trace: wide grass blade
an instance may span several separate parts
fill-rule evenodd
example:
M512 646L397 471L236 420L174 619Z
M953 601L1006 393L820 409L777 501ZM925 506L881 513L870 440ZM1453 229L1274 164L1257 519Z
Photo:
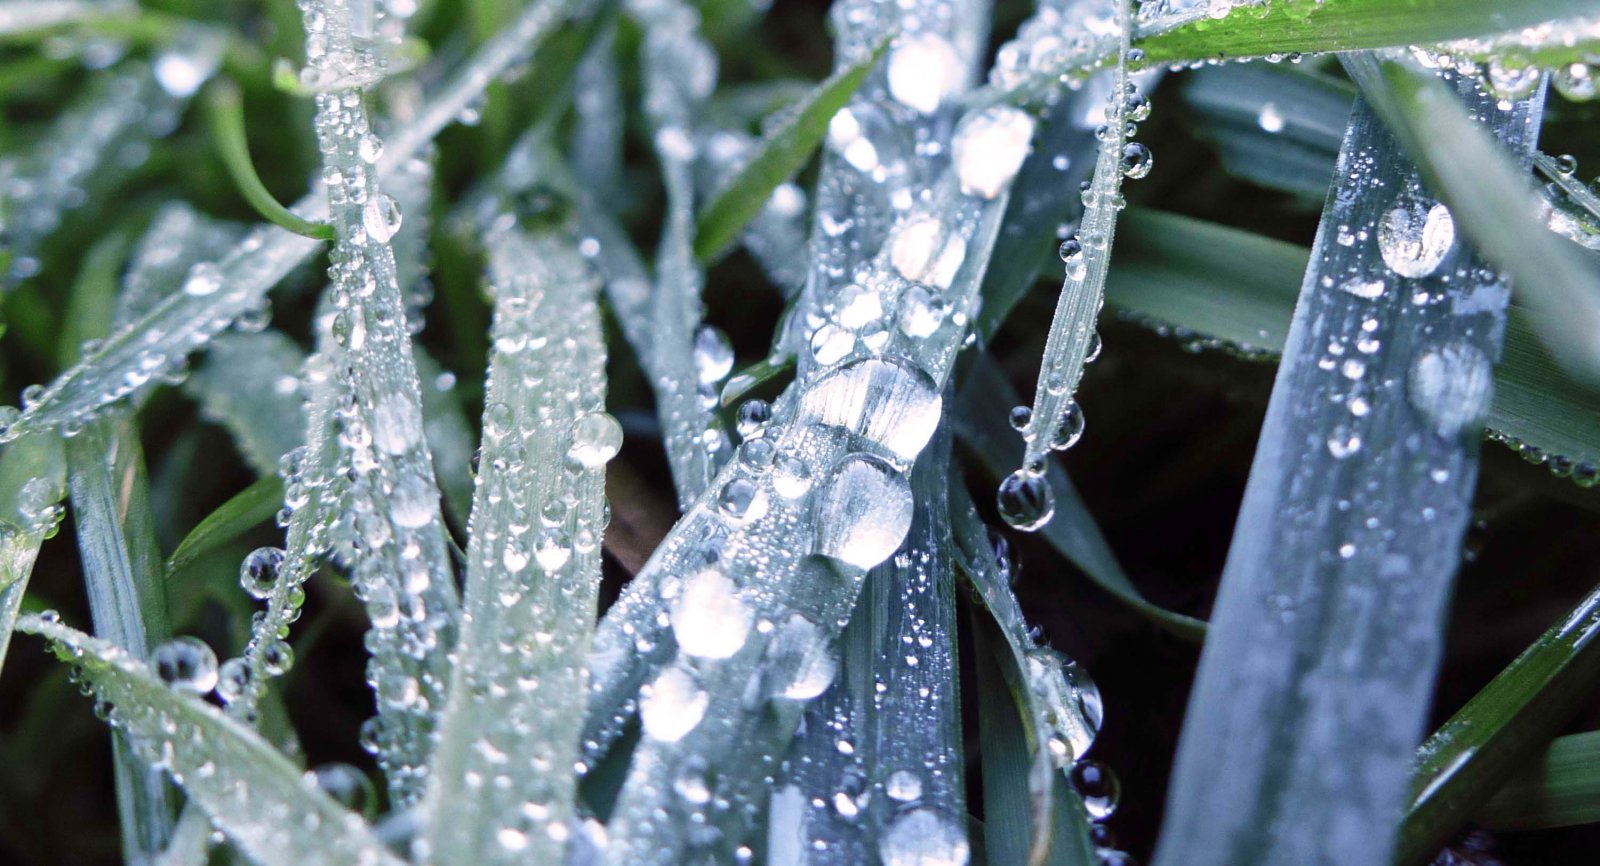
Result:
M1509 289L1446 228L1453 212L1435 201L1373 110L1361 104L1353 116L1264 424L1181 739L1156 866L1383 864L1391 857L1408 779L1403 767L1420 736L1442 643L1443 617L1476 482L1476 441L1487 413ZM1537 131L1541 102L1530 98L1503 110L1472 81L1458 81L1451 110L1465 113L1464 98L1514 154L1529 155Z
M495 305L481 463L471 519L462 631L455 652L451 689L440 725L425 816L429 851L440 864L562 863L576 817L574 766L587 693L586 659L596 613L604 503L604 464L621 445L621 429L604 410L606 356L597 303L599 282L568 240L549 236L529 236L514 227L497 229L488 240L490 282ZM469 784L472 778L492 781L480 791Z
M168 773L240 850L262 866L399 866L403 861L389 853L368 831L363 820L302 778L301 771L252 731L196 697L180 694L160 681L145 664L119 647L63 625L52 616L27 614L20 620L19 629L48 638L63 661L73 664L81 681L92 688L112 727L134 744L139 759Z
M1600 733L1592 731L1556 738L1538 761L1515 774L1477 813L1475 822L1496 831L1517 831L1557 828L1600 822L1600 775L1594 771L1600 763Z
M1600 592L1597 588L1531 645L1432 735L1418 750L1412 795L1401 830L1400 848L1394 862L1399 866L1425 863L1478 813L1586 701L1600 672Z
M1294 293L1309 256L1306 249L1243 231L1171 214L1133 209L1124 218L1130 228L1108 281L1108 303L1191 344L1219 348L1249 359L1272 360L1282 353L1294 307ZM1588 487L1600 478L1600 394L1556 363L1542 346L1524 309L1515 303L1509 309L1502 360L1495 368L1493 397L1485 424L1490 436L1532 457L1542 455L1550 469Z
M804 862L816 866L873 862L898 863L916 854L934 862L965 862L972 847L967 837L960 694L957 687L956 560L946 493L950 461L948 430L937 435L911 475L915 508L906 541L896 555L868 572L855 610L839 641L838 661L816 675L816 687L833 682L807 709L801 730L787 756L788 778L777 783L776 802L798 795L808 806L800 815L772 815L768 840L785 838L813 850Z
M890 39L884 38L869 53L840 68L809 92L797 105L784 108L780 117L769 125L754 150L699 213L694 246L696 257L704 263L715 260L765 207L772 192L799 171L827 134L829 122L864 82L867 75L888 50Z

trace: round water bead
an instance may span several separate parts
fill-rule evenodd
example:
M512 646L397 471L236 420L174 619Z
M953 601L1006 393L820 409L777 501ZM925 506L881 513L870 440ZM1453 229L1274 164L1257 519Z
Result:
M879 840L879 852L883 866L965 866L970 860L970 846L963 826L953 818L931 808L917 808L898 816Z
M160 679L172 688L196 694L207 694L216 687L219 679L217 658L209 646L197 638L182 635L159 645L152 654L152 664Z
M571 433L572 439L567 455L585 467L593 469L603 466L618 454L623 442L623 431L615 418L606 412L592 412L579 417L573 424Z
M696 681L692 673L678 666L668 669L642 690L640 702L640 720L646 737L659 742L677 742L697 726L703 717L709 703L709 695Z
M1125 176L1131 179L1141 179L1148 176L1153 166L1153 155L1147 146L1137 142L1129 142L1124 145L1121 161L1121 168Z
M1081 407L1076 400L1071 400L1064 410L1062 416L1050 443L1052 450L1061 451L1069 449L1081 439L1085 429L1085 419Z
M286 552L279 548L267 546L256 549L246 556L240 568L240 585L247 593L258 599L265 599L270 596L277 580Z
M731 342L722 330L710 325L703 325L696 331L692 353L693 359L699 379L702 384L714 384L724 379L731 373L735 358Z
M997 507L1002 518L1012 527L1024 531L1034 531L1042 527L1053 517L1055 504L1054 493L1045 477L1021 469L1008 476L1001 484L997 493Z
M1069 774L1069 779L1082 798L1086 810L1091 820L1098 822L1108 819L1116 810L1120 797L1120 783L1115 774L1107 767L1095 761L1083 760L1074 764Z
M736 427L740 436L746 438L756 435L764 429L772 417L772 410L770 404L766 401L758 399L750 399L741 404L738 410Z
M1402 277L1419 278L1428 276L1436 271L1455 244L1456 232L1453 217L1448 207L1440 203L1432 203L1408 192L1379 221L1377 236L1380 255L1391 270Z

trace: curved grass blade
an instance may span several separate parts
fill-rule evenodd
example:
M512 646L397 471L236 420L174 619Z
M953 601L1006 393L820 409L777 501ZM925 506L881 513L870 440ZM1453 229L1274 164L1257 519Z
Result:
M1171 326L1179 338L1221 348L1248 359L1272 360L1281 353L1293 313L1294 289L1309 257L1306 249L1246 232L1170 214L1133 209L1124 217L1129 229L1107 283L1109 303L1160 328ZM1513 303L1506 325L1503 357L1495 369L1493 396L1486 424L1490 437L1530 456L1544 455L1550 469L1588 487L1600 480L1600 396L1586 383L1575 379L1540 345L1526 311Z
M1600 345L1592 336L1600 330L1600 293L1595 290L1596 269L1577 249L1548 232L1539 217L1539 199L1529 186L1526 170L1519 171L1442 84L1408 61L1388 57L1346 64L1374 108L1416 161L1425 181L1450 208L1461 231L1481 250L1484 258L1503 270L1514 282L1520 303L1527 309L1541 339L1573 376L1600 386Z
M451 689L440 727L425 815L425 832L431 854L440 864L562 863L575 819L575 763L587 689L586 660L595 617L599 585L605 462L621 445L621 430L604 411L606 357L597 304L598 282L568 241L504 227L488 239L489 273L495 307L481 465L471 519L462 631L456 648ZM485 790L471 788L469 778L495 779Z
M335 525L336 541L350 556L352 582L365 602L372 625L365 643L372 653L368 678L376 693L378 714L367 734L386 773L393 802L403 808L422 798L437 712L445 703L448 675L446 656L454 642L458 602L436 480L425 437L420 388L391 241L403 220L398 204L379 188L377 164L385 147L371 130L359 89L340 89L318 94L315 127L323 156L330 220L336 232L330 288L336 313L328 340L318 342L336 374L341 397L338 409L340 466L350 477L345 519ZM382 69L368 42L355 39L355 11L349 6L314 0L301 8L307 27L308 72L315 80L359 80Z
M1076 666L1049 648L1036 646L1003 566L997 559L987 530L961 483L949 484L954 541L961 558L961 568L976 603L974 636L980 661L989 661L991 672L979 671L980 732L985 758L985 839L991 862L1085 866L1101 862L1090 841L1087 815L1080 797L1065 778L1065 770L1089 752L1099 728L1103 709L1098 691ZM988 765L990 758L1010 759L1012 767Z
M282 480L274 474L266 474L224 503L208 515L185 536L166 563L165 573L169 577L182 571L199 558L233 541L247 531L270 520L282 506L285 489Z
M784 108L781 118L769 125L755 149L699 213L694 243L695 255L702 263L715 260L765 207L773 191L799 171L826 136L829 122L865 81L867 75L888 50L890 38L881 39L867 54L844 66L814 88L798 105Z
M1417 752L1412 795L1402 826L1397 866L1426 863L1478 813L1584 703L1600 673L1600 588L1589 594L1520 655L1431 736Z
M1478 811L1475 822L1491 829L1503 831L1521 831L1565 827L1600 822L1600 777L1593 771L1600 761L1600 733L1592 731L1560 737L1552 741L1539 760L1514 776Z
M363 820L303 779L301 771L253 732L197 698L178 694L158 680L145 664L117 646L69 628L50 617L29 614L19 620L19 629L49 639L61 659L74 665L109 714L110 725L130 740L143 761L163 768L247 857L264 866L400 866L402 861L390 854L368 831Z
M188 354L203 345L237 319L260 309L268 291L321 247L318 243L274 226L258 224L229 254L190 273L183 290L166 293L164 301L136 322L116 332L55 379L20 413L0 411L0 443L32 430L80 428L105 406L140 392L157 377L177 367ZM386 142L377 164L380 176L394 173L463 113L488 84L527 56L568 12L565 0L545 0L535 3L455 69L408 123L400 125ZM290 209L315 222L327 216L325 197L314 192Z
M1405 762L1421 733L1441 646L1443 617L1476 482L1476 440L1490 401L1492 361L1498 354L1508 288L1439 226L1451 213L1422 190L1423 177L1371 109L1361 102L1351 122L1271 399L1182 734L1156 866L1383 864L1392 856L1406 787ZM1529 155L1538 127L1543 94L1503 110L1471 81L1457 81L1457 90L1512 152Z
M12 631L42 542L55 533L65 509L59 504L67 495L64 458L61 441L55 437L27 437L10 444L0 455L0 667L2 671Z
M801 729L786 757L790 772L773 797L801 797L807 806L790 825L769 824L769 838L796 838L812 850L804 862L813 866L902 861L915 853L934 862L961 863L971 855L967 833L956 637L955 560L946 492L950 466L949 432L938 433L912 473L914 512L905 543L893 557L868 572L851 619L839 639L838 661L825 672L832 685L807 707Z
M1146 600L1125 574L1116 557L1058 460L1051 458L1046 460L1045 480L1051 487L1058 515L1039 531L1043 539L1116 599L1178 638L1198 642L1204 638L1205 621L1168 610ZM998 366L986 356L980 356L971 366L959 392L953 424L959 438L966 444L992 480L1003 478L1009 470L1004 455L1011 447L1013 432L1004 420L1018 400L1015 390Z
M333 228L328 224L304 219L284 206L268 191L255 169L249 153L241 96L237 85L226 79L211 84L206 102L208 121L215 147L235 185L243 197L259 215L274 224L302 236L322 241L333 240Z

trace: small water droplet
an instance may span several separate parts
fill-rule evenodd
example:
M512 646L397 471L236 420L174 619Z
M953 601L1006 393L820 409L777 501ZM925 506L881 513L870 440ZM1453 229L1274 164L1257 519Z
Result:
M362 223L372 241L387 244L402 225L403 217L400 207L393 197L385 193L378 193L367 201L362 211Z
M1053 517L1055 504L1054 495L1046 478L1023 470L1018 470L1001 482L997 495L997 507L1002 518L1009 525L1022 531L1034 531L1042 527Z

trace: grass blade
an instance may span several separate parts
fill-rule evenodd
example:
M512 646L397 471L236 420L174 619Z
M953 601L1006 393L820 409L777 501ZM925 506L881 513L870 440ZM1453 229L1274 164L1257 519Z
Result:
M480 473L471 518L463 621L449 697L439 729L425 824L431 855L441 864L563 862L575 813L573 773L587 689L586 659L595 616L599 584L605 461L621 446L621 430L604 411L606 357L596 299L599 285L573 246L552 237L529 237L509 227L489 238L489 273L496 305ZM497 783L480 792L469 787L469 778L495 778ZM523 812L525 803L541 804L537 815ZM562 382L560 390L538 386L543 382ZM581 465L576 474L566 468L570 459Z
M300 377L306 354L294 341L275 329L255 333L229 333L212 340L203 364L185 381L184 390L199 401L202 416L227 428L243 457L259 478L274 475L283 456L303 442L304 393Z
M1391 857L1408 779L1403 767L1420 734L1442 641L1442 614L1458 562L1476 476L1476 438L1489 404L1492 368L1509 293L1504 283L1438 227L1450 214L1422 191L1422 177L1364 102L1353 116L1270 402L1184 727L1156 864L1382 864ZM1459 91L1513 153L1530 153L1542 102L1527 99L1503 111L1471 81L1460 81Z
M270 520L282 506L284 495L284 483L276 474L265 475L210 513L184 537L167 562L165 572L169 577L182 571L199 558L233 541L249 530Z
M1556 828L1600 822L1600 777L1593 771L1600 759L1600 732L1586 732L1555 738L1537 763L1517 774L1478 811L1475 821L1491 829L1509 831Z
M826 136L829 122L864 82L868 74L889 49L889 39L885 38L864 56L839 69L808 93L798 105L783 109L782 118L768 127L754 151L700 211L695 237L695 256L702 262L713 262L763 209L773 191L799 171Z
M802 728L789 752L790 778L780 783L775 798L799 796L810 805L792 826L769 825L769 834L824 843L804 861L819 866L873 862L875 857L894 864L915 853L934 862L963 863L972 847L967 838L960 703L957 687L955 559L945 492L950 463L948 430L938 433L911 476L916 505L906 542L895 556L868 572L850 622L840 637L838 663L827 670L833 685L807 708Z
M1401 845L1395 864L1424 864L1445 844L1542 748L1584 701L1600 672L1600 592L1598 588L1577 604L1562 621L1554 624L1432 735L1418 751L1411 798L1401 830Z
M1318 74L1260 64L1239 64L1202 69L1188 77L1180 94L1184 102L1197 116L1199 134L1212 142L1227 172L1257 185L1320 199L1327 193L1355 90L1346 83Z
M1242 357L1271 360L1281 353L1293 313L1294 289L1309 257L1306 249L1237 230L1171 214L1133 209L1124 218L1130 228L1108 282L1108 302L1159 327L1173 326L1181 337L1221 346ZM1541 345L1525 310L1513 303L1506 325L1504 353L1494 372L1493 397L1486 423L1490 437L1530 456L1545 455L1550 469L1588 487L1600 479L1600 396L1586 383L1573 378Z
M301 771L253 732L197 698L178 694L156 678L146 665L121 648L63 625L48 616L26 615L19 621L19 629L48 638L63 661L73 664L110 714L110 724L134 743L141 760L163 768L251 860L264 866L399 866L403 862L392 855L371 835L360 818L302 779Z
M12 443L0 455L0 671L4 668L6 652L39 549L44 539L54 534L65 509L59 504L67 495L64 456L60 440L54 437L28 437Z
M329 341L319 341L338 378L342 401L337 411L341 467L352 481L342 510L351 518L335 524L338 545L349 552L353 585L366 603L372 625L366 643L370 651L369 678L377 695L378 720L368 734L388 778L392 801L403 808L422 798L438 709L445 704L448 674L445 657L454 642L458 603L437 485L425 436L420 388L391 241L403 221L398 203L379 188L377 163L386 149L370 128L359 89L342 89L318 94L315 126L323 154L330 220L336 234L330 290L336 310ZM312 77L336 82L353 73L356 79L382 68L368 41L355 39L352 7L315 0L302 7L308 30L307 55Z
M1352 76L1418 165L1426 182L1449 206L1461 230L1482 252L1483 257L1509 275L1542 340L1575 377L1600 385L1600 347L1592 337L1600 328L1600 294L1595 291L1595 269L1576 248L1548 232L1539 217L1540 201L1529 186L1526 169L1520 170L1431 74L1416 68L1408 61L1386 58L1347 63Z
M1087 816L1082 801L1067 780L1064 771L1088 752L1099 729L1102 709L1098 689L1070 662L1049 648L1036 646L1006 574L998 562L988 534L964 488L958 482L949 486L955 543L961 554L962 570L976 602L974 636L978 654L989 661L993 674L979 671L980 734L986 760L998 757L1009 758L1013 769L985 764L984 785L986 811L985 838L991 862L1085 866L1101 862L1090 842ZM991 754L991 743L1005 751Z
M215 147L239 192L258 214L272 223L304 237L322 241L333 240L333 228L328 224L304 219L281 204L267 189L255 169L249 152L241 97L237 85L230 81L222 80L212 84L207 100L207 117Z

